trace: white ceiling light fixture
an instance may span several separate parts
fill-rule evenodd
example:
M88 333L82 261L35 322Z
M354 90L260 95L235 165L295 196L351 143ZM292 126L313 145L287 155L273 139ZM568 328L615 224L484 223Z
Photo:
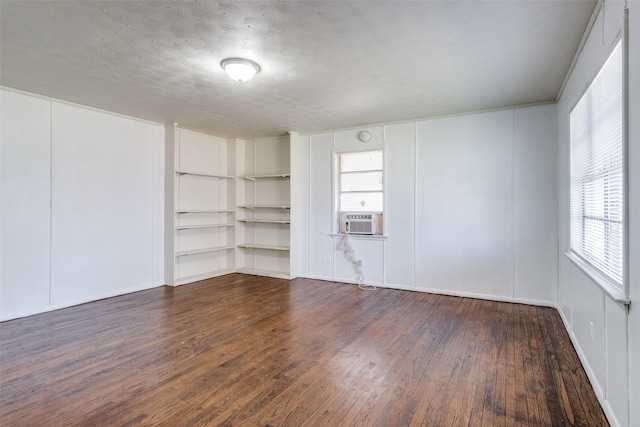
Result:
M228 58L223 60L220 64L230 78L239 82L244 82L249 80L262 69L260 67L256 62L247 59L239 58Z

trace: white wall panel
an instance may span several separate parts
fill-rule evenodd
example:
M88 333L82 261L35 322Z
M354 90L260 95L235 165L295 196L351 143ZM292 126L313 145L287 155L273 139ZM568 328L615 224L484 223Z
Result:
M627 317L625 312L610 298L605 297L605 329L604 333L605 343L604 347L605 355L605 393L607 401L616 417L618 425L624 426L629 425L627 408L629 404L628 390L625 386L629 375L627 362L628 346L626 334L627 322Z
M279 174L285 172L290 172L290 148L289 143L284 143L290 139L287 137L277 137L273 138L263 139L255 141L253 145L254 153L254 163L255 169L253 173L256 175L269 174Z
M335 132L335 148L339 151L364 150L368 147L377 146L384 144L385 135L384 134L383 126L379 125L373 125L366 127L342 130ZM371 139L365 143L358 138L361 131L367 131L370 133Z
M165 130L163 126L154 124L153 133L154 140L153 145L153 211L154 215L153 226L153 252L152 256L153 262L153 267L152 284L158 286L164 284L164 190L164 169L165 157L164 159Z
M514 273L514 297L527 300L557 301L557 224L556 191L557 113L555 105L541 106L514 110L513 173L513 207Z
M328 234L334 231L333 152L373 147L356 139L359 131L369 129L376 146L385 148L385 240L359 239L357 256L367 265L374 265L376 269L364 276L377 276L379 265L383 276L380 283L384 286L550 304L556 299L557 266L556 187L556 106L549 105L430 120L382 125L382 133L378 125L305 136L309 141L309 149L300 161L309 165L308 197L309 229L309 247L302 256L309 259L309 268L304 275L352 282L356 278L337 247L339 240L332 242Z
M198 172L210 174L227 175L226 148L226 141L206 135L181 129L178 129L178 139L180 147L177 153L178 157L176 169L189 172ZM210 161L217 158L217 162Z
M573 333L580 344L580 350L587 361L590 370L595 377L594 387L596 393L602 396L605 382L605 336L604 295L599 287L593 283L587 275L577 266L572 266L571 280L574 291L572 307L573 315Z
M135 120L59 103L53 103L52 174L52 305L64 305L151 287L153 282L154 160L154 133L153 125Z
M629 425L640 425L640 391L640 309L637 309L640 305L640 120L637 119L640 115L640 1L629 2L629 19L630 23L629 34L629 115L631 119L629 125L629 163L630 167L629 176L629 216L630 220L629 235L629 295L633 305L628 316L629 364L629 392L630 412ZM617 383L615 387L621 387L621 383Z
M557 229L558 233L558 302L561 311L569 323L572 324L572 312L571 305L573 292L571 286L571 273L572 263L564 254L568 252L570 247L570 240L568 223L569 215L569 205L561 198L568 197L570 190L570 172L568 167L570 160L570 148L568 143L559 143L557 151L557 173L558 221ZM570 96L563 96L557 104L558 118L558 141L569 141L569 111L572 106L569 102ZM570 93L573 89L571 80L569 80L565 88L566 93Z
M0 320L23 316L47 310L49 303L50 228L50 101L32 97L1 89L0 93L1 123L1 238Z
M390 125L385 126L386 152L385 195L386 199L385 214L385 228L384 233L388 238L384 245L384 259L385 273L384 282L389 285L398 285L404 287L415 287L414 277L415 269L414 263L415 235L415 122Z
M513 114L511 110L419 122L417 130L417 195L416 264L417 288L491 296L512 296L513 254L511 239L511 199Z
M309 189L310 197L310 210L311 214L309 234L310 250L310 276L315 277L329 278L333 277L333 259L334 251L333 240L330 235L334 219L332 203L333 196L332 191L333 133L326 133L322 134L311 135L309 156L310 160L310 185Z
M297 222L294 229L298 236L298 247L300 252L297 258L299 267L295 270L301 275L308 276L310 271L310 205L311 196L310 187L310 139L309 135L300 135L298 140L299 148L298 152L299 188Z
M363 276L364 284L382 284L384 276L383 265L380 261L383 257L384 245L383 241L379 240L371 240L364 238L353 237L349 239L349 243L357 260L360 260L362 264L361 269ZM335 271L334 280L349 282L357 282L358 278L358 274L352 262L348 260L344 252L343 239L334 239L335 255Z
M640 298L638 276L633 274L640 262L639 234L638 234L640 215L638 179L634 180L640 168L640 162L635 142L640 134L636 117L640 107L637 94L640 69L639 46L640 3L634 1L628 2L630 13L630 67L629 90L630 144L629 161L630 169L629 228L630 236L629 259L630 263L629 288L633 303L629 312L606 295L600 287L577 266L563 255L569 248L569 194L570 156L569 113L610 53L622 29L622 9L624 1L606 1L598 16L558 104L558 303L574 341L575 346L593 382L604 409L612 425L629 426L640 425L640 405L630 404L640 400L640 327L638 311L633 308L636 301Z

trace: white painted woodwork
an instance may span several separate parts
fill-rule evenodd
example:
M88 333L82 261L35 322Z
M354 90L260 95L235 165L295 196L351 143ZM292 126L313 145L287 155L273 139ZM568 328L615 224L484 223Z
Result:
M2 282L0 286L0 318L4 320L161 285L163 264L162 254L164 242L162 236L164 186L162 181L164 157L162 143L164 132L161 126L138 120L2 89Z
M300 147L299 140L299 134L295 132L289 132L289 146L290 150L289 155L290 166L289 167L290 174L289 183L290 200L289 201L289 232L290 236L289 247L289 276L294 279L299 275L298 270L301 241L300 237L301 235L298 223L300 219L299 210L301 193L300 180L300 174L299 151Z
M384 131L387 148L385 155L385 195L384 234L389 237L384 244L384 282L411 288L416 287L415 276L415 251L416 241L415 237L416 225L415 217L416 197L415 123L408 122L385 126Z
M292 167L295 167L298 173L297 182L298 183L297 192L292 191L292 203L295 199L297 208L295 216L296 220L291 228L292 238L297 240L295 253L292 256L292 273L294 270L296 276L310 271L310 261L311 256L310 245L310 217L308 209L311 199L315 197L311 195L309 167L310 167L310 151L309 135L297 135L297 158L292 156Z
M296 275L354 282L355 275L331 233L335 230L333 151L385 145L385 239L352 238L357 256L363 260L365 280L382 286L556 305L613 427L640 424L640 369L640 310L618 306L587 276L562 254L568 249L569 112L605 58L621 29L623 1L606 1L557 104L347 129L297 135L297 148L279 149L276 137L254 151L251 141L236 140L217 151L205 143L211 136L192 134L193 144L174 158L179 129L167 127L1 89L2 143L2 265L0 289L0 319L4 320L161 284L162 268L168 283L185 283L229 271L288 277ZM640 123L640 58L640 3L630 0L630 142L630 210L629 297L640 302ZM394 73L380 73L362 94L341 85L337 102L322 102L315 115L295 104L295 112L313 117L314 129L335 128L346 111L362 111L363 102L398 114L398 120L435 114L434 110L415 108L421 100L405 102L391 84L434 79L400 79ZM411 89L429 105L448 108L437 114L503 105L515 86L487 72L495 85L483 86L440 67L433 67L451 77L464 100L463 110L445 102L452 93ZM223 126L231 134L277 134L276 120L263 120L266 104L256 103L257 116L227 114L233 106L246 108L246 102L231 85L214 100L229 118ZM540 91L532 76L557 88L557 77L569 62L577 41L575 31L561 29L574 38L548 36L555 43L563 42L546 72L525 74L527 94ZM78 83L77 74L66 73L73 84L65 89L69 99L79 101L84 93L105 105L116 89L127 93L122 102L107 105L117 111L133 111L131 86L110 87L99 96ZM245 225L235 218L283 218L288 213L264 206L290 206L290 224ZM22 80L35 77L45 92L53 89L55 82L24 71L28 58L3 63L15 64ZM488 103L470 102L473 88L506 89ZM20 25L7 7L36 8L27 2L3 5L3 24ZM169 118L154 96L163 85L145 88L155 112ZM383 86L406 106L394 108L376 90ZM5 43L15 55L28 40L56 40L36 35L19 43ZM564 25L574 13L565 3L556 20ZM359 130L370 130L373 139L366 146L357 139ZM361 116L350 116L343 126L368 122ZM291 97L284 97L281 113L291 114ZM214 110L197 106L199 113L184 116L192 120L204 111L209 118ZM279 183L289 180L289 193L277 190ZM394 120L379 111L365 117ZM95 76L95 65L81 71L84 76ZM249 175L263 178L239 179L222 178ZM286 172L291 178L265 179ZM175 170L197 172L192 175L176 175ZM161 80L145 79L146 84L160 85ZM200 192L210 193L214 199L197 197ZM89 49L80 60L90 64ZM170 254L162 260L163 247ZM31 54L39 62L44 56ZM523 64L504 56L512 64Z
M513 113L510 109L496 112L424 121L417 124L417 186L416 271L418 288L469 294L512 297L511 283L513 270L512 232L512 157Z
M557 110L551 106L514 109L513 172L513 187L512 192L514 260L513 295L523 299L548 302L557 300L557 215L540 215L540 210L546 212L557 207L556 175L557 129Z
M623 25L623 1L606 1L601 9L557 105L558 115L557 187L558 197L558 305L562 317L599 399L612 426L634 426L640 424L640 406L634 403L640 401L640 312L633 307L640 299L640 187L640 151L637 143L640 137L640 121L633 119L640 116L640 48L640 2L629 2L630 29L629 36L629 196L629 294L632 304L629 311L611 299L600 286L564 255L569 249L570 140L569 127L569 113L616 44Z
M174 166L165 172L173 177L174 198L166 201L172 208L173 223L168 225L173 246L166 246L174 266L172 274L165 279L167 284L179 285L228 273L235 269L235 141L198 133L175 127L174 140L168 140L166 147L174 151Z
M134 120L61 103L53 102L52 107L52 232L51 291L52 305L59 306L156 286L152 281L154 260L154 190L154 125Z
M237 226L236 239L237 243L236 270L245 273L287 278L292 277L291 256L292 238L291 234L292 214L296 209L292 204L292 182L295 178L292 174L292 148L291 139L295 138L295 134L285 136L248 141L237 140L236 147L238 155L243 157L236 162L238 166L237 203Z
M333 212L333 201L334 197L332 187L334 179L332 173L333 153L332 155L334 137L332 132L318 134L312 134L309 138L308 158L301 160L301 171L308 171L309 181L309 204L304 211L308 215L310 227L307 232L309 236L309 246L303 256L309 257L309 269L307 274L311 277L326 279L334 278L334 242L330 236L337 221Z
M51 147L50 124L50 101L22 95L11 91L0 90L1 170L1 215L0 242L1 246L0 293L0 320L23 316L47 310L49 306L50 280L50 205L51 201L50 180L51 169L50 156Z
M629 231L629 296L631 300L636 302L640 301L640 184L640 134L640 120L629 121L629 183L636 183L629 187L629 215L631 221ZM640 310L634 309L629 312L627 320L627 336L629 348L627 363L628 362L629 393L627 397L629 404L629 425L640 424L640 405L630 403L640 401ZM640 117L640 2L629 2L629 38L630 42L629 57L629 117ZM617 383L614 385L624 392L623 383ZM609 345L613 350L618 342L612 341ZM617 379L621 375L616 375Z
M360 141L357 136L361 130L370 130L375 147L385 147L385 238L379 239L362 237L353 240L358 248L355 255L362 260L364 278L382 286L550 305L554 304L556 291L555 176L556 110L554 104L420 121L380 125L300 136L300 158L301 182L307 183L309 197L301 198L301 217L306 217L309 225L301 249L298 267L302 276L351 282L357 280L357 274L345 262L344 253L339 249L340 238L330 236L335 231L333 156L342 150L369 149L372 145ZM543 230L538 229L535 222L538 217Z

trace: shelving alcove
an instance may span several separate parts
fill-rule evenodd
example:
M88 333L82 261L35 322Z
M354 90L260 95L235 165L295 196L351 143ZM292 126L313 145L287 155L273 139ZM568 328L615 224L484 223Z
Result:
M238 178L236 186L237 216L236 239L237 243L236 262L236 270L243 273L280 278L292 278L291 259L291 240L292 208L291 203L292 185L291 164L292 134L285 136L247 141L238 140L236 147L237 160L236 167Z
M167 206L165 210L166 219L165 238L166 243L165 258L165 283L172 285L179 285L230 273L235 270L235 140L228 140L198 133L169 125L166 130L166 196Z

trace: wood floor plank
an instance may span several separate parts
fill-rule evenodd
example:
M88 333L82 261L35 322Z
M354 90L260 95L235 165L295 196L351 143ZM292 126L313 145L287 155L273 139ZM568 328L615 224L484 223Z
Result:
M175 288L157 288L16 320L0 323L0 425L18 426L151 426L160 425L205 426L555 426L562 425L607 426L606 419L555 309L387 289L363 291L352 285L304 279L287 280L233 274Z

